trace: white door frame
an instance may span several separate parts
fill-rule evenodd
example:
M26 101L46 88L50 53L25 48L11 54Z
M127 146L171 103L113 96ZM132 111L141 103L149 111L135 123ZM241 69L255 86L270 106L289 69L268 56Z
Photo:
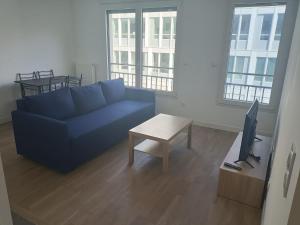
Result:
M13 225L12 220L10 207L8 198L6 184L2 164L1 153L0 156L0 225Z

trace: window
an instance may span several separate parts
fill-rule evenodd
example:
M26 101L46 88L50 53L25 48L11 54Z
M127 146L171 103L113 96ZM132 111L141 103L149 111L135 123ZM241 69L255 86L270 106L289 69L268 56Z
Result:
M122 38L127 38L128 36L128 19L123 19L125 18L121 19L121 32Z
M126 71L128 68L128 63L129 65L128 60L128 52L126 51L121 51L121 65L122 63L121 67L123 71L124 70L126 72L128 71Z
M248 40L248 38L250 23L251 15L243 15L241 21L240 37L238 38L241 40Z
M118 20L119 19L113 19L113 36L114 38L118 38L119 31Z
M228 78L227 76L228 83L237 83L244 84L246 81L244 74L248 72L249 64L249 57L241 56L236 56L238 57L232 56L230 56L228 63Z
M158 69L159 65L158 61L159 63L158 57L159 59L159 53L152 53L152 75L158 75Z
M269 40L271 31L273 16L273 14L264 14L266 15L262 15L263 19L261 31L260 38L260 40Z
M163 20L163 39L170 39L171 37L171 17L164 17Z
M259 85L271 86L271 85L273 81L273 77L275 72L276 58L257 57L255 74L257 75L254 77L254 81L259 83Z
M169 62L170 58L170 54L168 53L161 53L160 56L160 64L161 70L159 71L163 74L167 74L165 75L168 76L169 69L168 68L170 67Z
M131 18L129 19L130 23L130 38L135 38L135 19Z
M160 9L144 9L138 12L128 10L123 11L108 11L108 28L109 52L109 74L111 79L123 78L126 85L168 92L174 91L174 63L175 51L176 23L177 13L176 8L162 8ZM120 28L120 36L115 34ZM137 33L138 29L142 32ZM136 52L136 46L139 46ZM112 40L117 38L118 40Z
M119 63L119 52L118 51L114 51L113 54L113 58L112 62L115 63Z
M159 17L153 17L149 18L149 23L147 24L149 32L148 39L149 45L150 45L154 47L158 47L159 31ZM146 29L147 29L147 27L143 28ZM144 19L146 19L145 17Z
M281 33L283 24L283 20L284 14L280 13L279 15L278 13L277 23L275 33L274 39L278 41L279 41L281 37Z
M266 73L265 72L266 59L268 58L265 57L257 57L256 66L255 72L256 76L255 75L254 80L260 83L262 82L263 78L263 76L260 76Z
M173 39L176 39L176 17L172 17L172 26L173 32L172 30Z
M247 48L247 44L249 32L250 25L251 15L247 14L243 15L237 14L235 16L234 14L232 25L232 35L231 33L232 47L234 48L245 49Z
M270 40L270 37L274 35L274 40L276 40L276 33L280 36L285 9L285 5L275 5L273 6L237 7L234 10L234 14L232 19L231 42L227 66L227 71L224 88L223 98L228 101L247 102L251 102L258 98L260 103L266 104L270 104L273 84L275 74L278 51L278 46L275 48L258 48L260 41ZM247 48L242 48L239 42L248 40ZM276 21L272 18L278 18Z
M232 40L236 40L237 38L239 27L239 22L240 16L238 15L234 15L233 19L232 28L232 33L231 38Z

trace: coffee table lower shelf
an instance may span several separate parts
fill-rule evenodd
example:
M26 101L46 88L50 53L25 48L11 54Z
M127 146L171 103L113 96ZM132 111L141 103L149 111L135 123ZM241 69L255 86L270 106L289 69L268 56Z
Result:
M162 146L160 142L148 139L146 139L134 147L134 150L137 151L141 152L157 157L163 158L164 155L163 152Z

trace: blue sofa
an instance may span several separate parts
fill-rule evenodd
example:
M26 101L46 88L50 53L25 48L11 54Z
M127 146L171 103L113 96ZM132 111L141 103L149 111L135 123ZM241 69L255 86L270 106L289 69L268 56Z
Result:
M140 89L128 88L125 87L122 79L101 82L88 86L72 88L66 88L36 96L29 96L17 101L17 110L12 112L12 117L17 153L61 172L68 172L84 162L91 159L128 136L128 130L145 121L155 115L155 97L154 92Z

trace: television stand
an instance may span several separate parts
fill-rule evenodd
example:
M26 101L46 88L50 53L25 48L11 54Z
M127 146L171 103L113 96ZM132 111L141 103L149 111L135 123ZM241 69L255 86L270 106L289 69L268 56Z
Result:
M256 136L253 138L259 141L263 141L263 139L259 138Z
M250 166L252 168L256 168L247 160L243 161L237 160L238 161L234 161L234 163L244 162Z
M262 158L258 163L254 158L250 157L246 160L256 168L249 167L248 163L243 161L237 165L243 169L239 171L225 166L224 167L224 162L233 163L238 159L239 155L242 138L242 131L237 136L233 144L227 154L219 169L219 173L218 196L233 200L243 204L257 208L261 208L261 204L263 200L264 187L265 183L267 169L271 147L271 139L272 138L258 135L258 138L262 139L262 141L254 142L251 150L251 154L258 155Z

